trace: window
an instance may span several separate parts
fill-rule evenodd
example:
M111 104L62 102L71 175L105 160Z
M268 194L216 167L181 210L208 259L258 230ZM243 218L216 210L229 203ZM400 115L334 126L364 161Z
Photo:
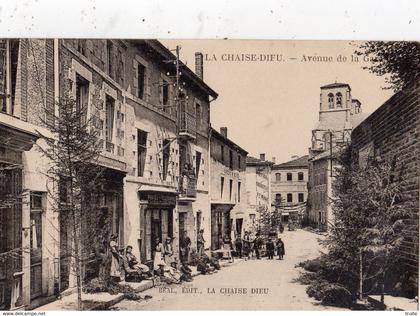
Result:
M77 47L78 53L79 51L82 55L86 56L86 40L84 39L80 39L78 40L77 41Z
M299 193L298 196L298 202L304 202L304 193Z
M113 45L112 41L108 40L107 39L106 45L107 53L108 71L108 75L112 78L114 78L113 57Z
M0 111L12 115L14 114L14 110L16 93L16 84L17 72L19 57L19 40L0 40Z
M275 196L275 204L277 205L281 204L281 200L282 198L280 193L276 193Z
M196 163L195 161L196 170L195 174L196 176L196 180L198 180L198 176L200 168L201 162L201 152L196 151L196 159L195 157Z
M201 105L197 103L195 105L196 124L196 129L199 130L202 123L202 114Z
M336 95L336 107L338 108L342 108L342 95L339 91Z
M221 177L221 198L223 198L224 184L224 177Z
M330 109L334 108L334 95L331 93L329 93L328 96L328 106Z
M288 193L287 196L287 202L289 203L293 202L293 197L292 193Z
M137 141L138 161L138 176L143 177L144 173L146 159L147 149L147 132L141 131L143 130L138 130L137 135Z
M292 173L287 173L287 181L292 181Z
M85 124L86 122L86 116L88 108L88 100L89 92L88 94L89 88L89 82L83 78L77 75L76 80L76 110L78 114L79 116L80 114L80 120L81 124Z
M162 179L165 181L167 176L169 163L170 153L170 145L171 141L167 139L164 139L163 141L163 145L162 154L163 158L162 163L163 175Z
M241 157L238 153L238 170L242 169L241 168Z
M144 99L145 81L146 67L139 63L137 67L137 85L138 90L137 97L141 99Z
M298 175L298 179L299 181L303 181L304 180L304 176L303 172L299 172Z
M281 180L281 174L280 173L276 173L275 176L276 182L280 182Z
M225 146L221 145L221 161L224 162L224 147Z
M231 178L229 181L229 199L231 202L232 198L233 185L233 181Z
M111 97L107 95L106 98L106 150L110 152L113 152L113 146L112 142L113 138L114 118L115 104L115 100Z
M229 152L229 168L232 169L233 169L233 153L231 149Z
M241 202L241 183L242 182L238 181L238 194L237 192L238 196L238 202Z
M162 104L164 105L168 105L169 99L169 83L165 80L163 80L162 87Z

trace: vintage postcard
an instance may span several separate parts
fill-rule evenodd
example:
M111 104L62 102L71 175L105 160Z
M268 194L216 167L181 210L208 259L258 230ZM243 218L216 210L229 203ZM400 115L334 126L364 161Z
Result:
M0 311L112 310L117 311L160 310L293 310L297 311L418 310L418 264L420 42L396 41L201 40L101 38L0 38Z

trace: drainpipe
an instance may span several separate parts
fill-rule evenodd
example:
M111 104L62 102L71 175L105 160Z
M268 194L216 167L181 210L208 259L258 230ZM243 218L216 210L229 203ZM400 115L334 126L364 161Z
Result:
M54 96L55 104L54 109L55 117L59 117L59 110L57 105L60 99L59 92L60 94L59 85L59 72L60 74L59 68L60 64L59 61L59 48L60 40L56 38L54 40ZM58 241L55 247L54 268L54 290L55 294L59 294L61 291L60 268L60 249L59 245L60 237L61 231L60 233L59 217L58 212L53 212L57 214L56 225L57 225L56 230L58 235L57 238Z
M211 195L212 191L211 182L211 141L212 133L211 124L209 124L208 139L208 206L209 214L208 212L209 220L208 218L209 227L208 225L209 232L208 237L209 235L209 247L211 250L211 244L212 240L211 231L212 224L211 222L212 218L211 209ZM209 109L209 115L210 113L210 107Z

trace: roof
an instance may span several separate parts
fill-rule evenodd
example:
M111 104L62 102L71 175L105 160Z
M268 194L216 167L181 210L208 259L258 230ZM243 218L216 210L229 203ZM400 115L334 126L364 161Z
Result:
M351 115L350 118L350 120L352 124L352 128L355 128L366 119L369 115L370 114L366 113L361 112L361 113Z
M351 90L350 86L346 83L339 83L335 82L337 83L328 84L320 87L322 89L338 88L341 87L347 87Z
M126 40L133 43L146 45L150 48L162 58L162 61L173 60L177 57L167 48L163 44L157 40L147 39L143 39L141 40ZM206 92L209 95L216 99L218 97L218 93L211 88L198 76L190 69L184 63L180 62L181 70L182 74L191 81L202 90Z
M251 156L247 156L246 163L247 166L267 165L273 165L274 163L270 161L265 160L263 161L257 158Z
M333 159L337 157L341 150L341 147L339 146L334 146L332 149L332 156L330 150L328 149L311 158L311 161L315 161L320 160L333 158Z
M223 135L213 128L211 128L211 136L214 136L219 140L223 142L234 149L241 152L243 155L247 155L248 153L247 151L242 148L238 145L228 138L223 136Z
M308 168L308 161L309 155L305 155L295 159L291 160L283 163L274 165L273 168L274 169L278 169L297 168Z

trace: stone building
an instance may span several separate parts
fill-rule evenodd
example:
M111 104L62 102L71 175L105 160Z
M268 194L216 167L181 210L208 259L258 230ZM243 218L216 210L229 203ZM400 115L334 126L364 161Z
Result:
M399 202L403 204L410 214L406 220L403 230L405 237L400 249L400 253L402 272L401 279L404 291L413 297L418 295L419 241L419 224L418 220L419 208L419 162L420 153L419 142L420 104L419 100L420 90L420 79L416 80L389 99L352 131L351 140L354 161L361 165L366 164L368 158L373 158L380 161L397 158L395 166L397 172L401 172L404 178L402 185L403 194Z
M274 163L265 159L265 153L261 153L259 159L248 155L246 162L246 180L247 202L247 212L243 224L245 229L255 232L258 227L258 221L261 210L271 210L271 169Z
M0 210L0 256L4 257L12 251L20 251L20 259L2 261L0 273L0 308L35 307L52 295L72 288L76 284L72 264L72 241L68 218L53 205L47 194L52 186L45 176L48 163L33 146L39 132L48 135L49 131L42 127L42 120L52 120L50 113L58 113L54 101L69 93L79 105L86 105L86 115L100 132L102 150L99 161L105 179L95 207L106 220L106 227L96 227L84 225L84 234L97 228L118 234L120 248L130 244L138 258L147 264L152 258L156 240L174 236L174 247L178 250L179 235L187 231L195 248L197 230L204 227L207 249L210 245L209 159L210 101L218 96L202 79L203 69L201 53L196 55L198 76L178 60L173 53L156 40L85 40L61 39L51 40L0 40L0 159L1 175L5 177L0 186L1 200L14 195L18 203L2 203ZM91 254L84 260L83 276L86 280L99 275L98 252L108 252L108 240L87 244L85 251ZM179 86L174 85L178 67ZM89 218L97 226L101 223Z
M219 242L226 234L232 239L239 234L243 236L244 222L246 213L247 203L245 194L246 190L246 162L247 152L228 138L226 127L222 127L219 132L213 129L211 130L210 149L210 161L211 181L210 185L211 199L211 250L218 249L223 245Z
M332 184L334 164L334 152L338 151L341 146L346 144L350 141L352 129L358 125L366 116L362 113L361 102L351 96L351 89L349 85L345 83L333 83L321 87L320 100L319 119L312 133L311 144L309 151L308 178L308 198L306 218L312 226L316 227L325 232L332 220L332 213L330 201L332 194Z
M296 221L302 219L306 208L308 172L308 154L283 163L273 165L271 171L271 202L274 207L279 207L282 212L282 222L287 223L291 219Z
M54 40L22 39L1 39L0 44L0 309L19 309L36 304L40 297L52 296L55 292L59 279L57 271L58 267L59 249L56 242L59 238L58 215L46 194L55 188L45 175L48 168L48 163L33 144L40 144L39 133L52 137L51 133L43 127L44 120L51 120L50 110L54 110L54 100L59 95L55 80L57 76L57 66L54 60L58 50L58 43Z

